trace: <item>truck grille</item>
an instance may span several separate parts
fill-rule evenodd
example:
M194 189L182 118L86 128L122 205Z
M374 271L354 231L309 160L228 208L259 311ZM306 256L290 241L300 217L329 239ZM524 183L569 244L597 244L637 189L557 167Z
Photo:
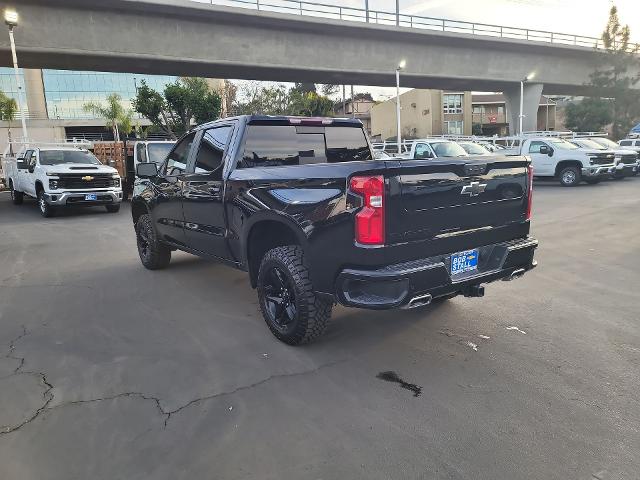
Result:
M614 163L615 156L616 155L612 154L600 153L602 154L594 154L590 157L593 164L597 165L612 164Z
M620 162L624 164L635 164L637 160L637 155L633 154L628 154L626 155L622 155L621 158Z
M114 186L116 186L118 180L111 177L111 174L61 174L58 183L58 188L63 189L84 189L107 188Z

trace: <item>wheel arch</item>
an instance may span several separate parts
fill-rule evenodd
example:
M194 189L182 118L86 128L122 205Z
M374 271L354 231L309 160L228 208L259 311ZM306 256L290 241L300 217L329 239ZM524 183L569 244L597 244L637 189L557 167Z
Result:
M282 216L267 216L254 220L245 230L243 253L245 257L244 262L249 273L251 285L255 288L257 283L257 276L261 261L265 253L274 248L287 245L299 245L304 249L307 245L307 238L301 228L292 221Z
M142 215L150 213L150 210L147 204L143 200L139 199L134 199L131 203L131 209L132 219L135 226L138 220Z
M557 177L564 168L572 166L578 168L580 174L583 167L582 163L578 160L562 160L556 165L555 174Z

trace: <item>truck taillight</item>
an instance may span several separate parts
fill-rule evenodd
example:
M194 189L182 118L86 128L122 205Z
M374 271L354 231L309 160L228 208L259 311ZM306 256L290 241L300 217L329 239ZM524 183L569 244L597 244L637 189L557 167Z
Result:
M364 201L364 207L355 215L355 238L358 243L368 245L383 245L385 241L384 195L384 176L369 176L367 177L353 177L350 182L350 190L355 193L362 196Z
M529 165L527 170L528 178L528 189L527 208L526 219L529 220L531 219L532 210L533 188L533 166Z

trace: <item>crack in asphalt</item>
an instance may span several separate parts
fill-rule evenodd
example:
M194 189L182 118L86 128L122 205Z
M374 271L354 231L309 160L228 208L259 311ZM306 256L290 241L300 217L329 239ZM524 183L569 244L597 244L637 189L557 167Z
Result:
M22 327L22 333L15 338L11 340L8 347L9 351L5 356L5 358L19 361L19 365L14 369L13 373L5 377L0 378L8 378L9 376L17 374L21 370L24 365L25 361L25 357L19 357L12 355L16 347L16 343L30 333L23 324Z
M38 376L46 387L45 391L43 393L44 404L37 409L32 415L24 420L20 424L13 426L5 426L0 432L0 436L9 434L14 432L36 419L43 411L47 410L48 406L55 396L52 392L54 387L47 379L46 374L39 372L20 372L13 375L31 375Z
M9 434L19 430L39 417L43 412L47 412L70 406L86 404L113 400L124 397L135 398L139 398L146 401L153 401L161 416L164 416L163 430L166 428L171 416L184 410L198 403L211 400L220 397L232 395L242 391L249 390L264 384L274 379L301 376L315 373L322 369L334 366L341 363L345 363L346 359L335 361L320 365L313 369L297 372L272 375L251 384L240 386L232 390L213 394L196 398L173 410L167 411L162 407L160 398L137 392L126 392L104 397L92 399L71 401L48 407L54 397L52 391L54 387L47 379L46 374L39 372L17 372L12 375L35 375L40 377L43 384L47 387L43 394L44 403L30 416L19 424L14 426L4 427L0 432L0 436Z

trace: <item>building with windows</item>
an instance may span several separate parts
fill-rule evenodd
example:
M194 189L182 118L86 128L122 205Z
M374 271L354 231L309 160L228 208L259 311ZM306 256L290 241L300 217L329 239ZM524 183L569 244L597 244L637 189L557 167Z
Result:
M347 99L343 105L342 101L337 102L334 112L337 117L353 117L361 120L367 133L371 136L371 110L376 103L375 102L370 93L361 93L359 94L355 94L353 99Z
M489 136L497 135L500 136L510 135L509 128L506 101L502 94L474 94L472 98L473 112L473 130L474 134ZM537 114L537 130L542 131L557 130L559 123L557 120L557 107L555 101L543 95L542 94L540 101ZM518 132L511 132L512 135Z
M413 89L400 95L401 111L401 123L402 135L404 139L424 138L436 135L471 135L472 123L472 97L471 92L452 92L437 90ZM371 107L371 136L375 141L394 140L397 135L396 108L396 97Z
M21 69L19 78L25 87L25 101L23 106L27 120L27 125L30 139L36 141L58 141L74 138L112 140L112 134L105 126L105 121L84 110L83 106L88 102L103 103L108 95L116 93L122 97L123 107L130 110L140 84L144 81L152 88L162 91L166 85L177 80L176 76L157 76L122 73L65 71L60 70ZM18 91L13 69L9 68L0 68L0 90L17 101ZM0 145L3 151L7 141L7 128L12 129L14 139L21 137L19 112L12 122L0 122ZM142 127L151 125L148 121L139 116L134 116L134 123Z

